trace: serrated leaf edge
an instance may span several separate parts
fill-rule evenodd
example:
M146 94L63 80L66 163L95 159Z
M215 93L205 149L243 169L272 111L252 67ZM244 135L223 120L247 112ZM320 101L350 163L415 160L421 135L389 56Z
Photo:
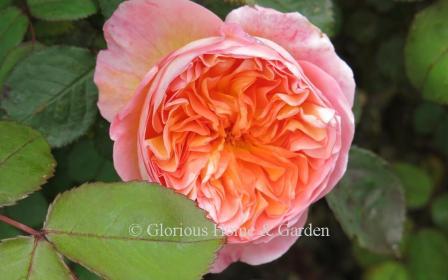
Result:
M59 201L64 194L68 193L72 193L78 189L82 187L107 187L111 185L126 183L132 184L133 183L140 183L147 184L150 186L157 187L169 191L175 195L181 196L187 199L186 197L178 193L173 190L157 184L144 181L133 180L128 182L119 182L111 183L101 182L89 183L85 183L77 187L58 194L49 207L47 213L43 227L44 233L47 228L47 223L53 210L53 206ZM214 252L214 257L212 261L207 265L207 270L201 273L196 277L199 279L203 279L203 275L207 273L218 258L218 253L221 248L226 244L226 238L225 237L221 238L205 240L200 240L204 242L218 241L217 248ZM90 271L103 278L107 280L111 279L98 272L94 269L86 265L81 263L81 261L75 258L67 256L61 253L63 255L68 258L72 261L84 267ZM196 208L202 212L205 218L211 222L214 223L211 219L207 217L206 211L197 206L197 202L191 200L194 204ZM57 246L53 242L49 241L56 249L58 253ZM158 240L154 242L161 242Z
M31 129L37 133L38 133L38 137L37 135L32 142L26 142L29 144L33 142L41 137L47 144L48 145L49 153L52 159L52 164L51 164L49 172L42 177L41 178L39 185L33 190L26 192L22 193L18 198L12 201L4 203L5 204L0 204L0 209L3 207L11 206L16 204L20 201L26 198L33 193L42 189L42 186L48 182L48 179L52 178L54 176L57 163L52 153L51 152L51 148L47 141L45 139L41 132L31 127L12 121L0 121L0 122L15 124L15 125L27 127L29 129Z

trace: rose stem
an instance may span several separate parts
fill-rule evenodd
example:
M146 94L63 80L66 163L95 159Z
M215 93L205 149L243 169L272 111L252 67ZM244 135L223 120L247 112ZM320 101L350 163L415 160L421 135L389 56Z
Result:
M28 226L14 220L6 216L0 214L0 221L1 221L14 227L24 232L33 236L39 237L42 236L42 233Z

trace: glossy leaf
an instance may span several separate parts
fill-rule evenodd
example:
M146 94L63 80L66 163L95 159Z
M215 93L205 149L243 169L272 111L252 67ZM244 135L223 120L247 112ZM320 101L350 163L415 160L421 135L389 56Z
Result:
M95 61L93 56L88 50L72 47L51 47L32 54L15 67L5 84L9 90L9 94L2 102L2 106L11 118L29 125L42 132L52 146L58 147L71 142L85 133L95 119L97 111L96 107L97 91L92 78Z
M74 20L84 18L91 15L96 13L97 9L95 2L92 0L54 0L50 1L46 0L27 0L27 3L32 15L37 18L47 20Z
M54 249L53 246L43 239L37 239L30 237L16 237L18 238L3 240L0 244L0 272L2 279L19 279L42 280L59 280L74 279L61 257Z
M214 235L214 225L205 218L205 213L196 207L192 201L168 189L153 184L133 182L108 184L102 183L88 184L67 192L57 198L49 211L44 229L47 233L47 238L55 244L56 248L68 258L79 263L107 279L199 279L201 275L207 272L222 241L220 235ZM180 234L163 234L153 231L147 227L160 224L165 228L183 227L197 230L195 235ZM174 263L177 269L171 269ZM199 230L206 231L202 235Z
M413 85L418 89L422 91L424 97L430 100L443 103L448 103L448 94L446 90L448 83L448 77L446 74L448 67L448 22L445 17L448 12L448 1L438 1L417 14L410 29L405 49L406 69L409 78Z
M55 163L48 144L40 133L28 127L14 123L2 121L0 124L0 206L13 204L16 201L25 197L30 193L39 189L41 185L45 183L53 174Z
M394 174L382 159L369 151L354 147L350 150L350 157L347 172L339 184L327 197L327 201L340 223L346 233L351 237L356 239L362 247L378 253L397 253L402 235L405 215L405 205L404 196L400 180Z
M28 18L17 8L13 7L9 7L0 11L0 63L1 63L10 50L16 46L22 41L25 34L27 30L28 24Z

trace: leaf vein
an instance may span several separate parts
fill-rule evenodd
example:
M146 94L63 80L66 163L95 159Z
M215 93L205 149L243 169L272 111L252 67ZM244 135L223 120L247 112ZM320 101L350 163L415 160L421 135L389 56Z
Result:
M3 159L0 162L0 167L3 165L11 158L21 151L26 147L31 144L35 141L39 139L39 136L35 136L37 137L32 138L25 142L16 149L13 151Z
M34 260L35 253L39 242L38 238L35 238L34 241L32 251L31 250L30 262L27 269L27 274L26 279L30 279L31 274Z
M90 233L75 232L58 230L52 229L45 229L45 234L62 235L66 235L78 237L85 237L103 239L117 240L134 241L158 242L163 243L204 243L214 241L218 241L221 239L217 237L209 239L195 240L163 240L151 238L132 237L116 236L108 236Z
M61 99L74 88L85 81L87 77L89 77L92 72L93 72L93 68L89 68L88 70L81 74L81 75L68 85L49 99L39 106L36 106L38 109L33 112L32 113L21 120L20 121L26 123L29 119L38 114L44 111L51 105Z

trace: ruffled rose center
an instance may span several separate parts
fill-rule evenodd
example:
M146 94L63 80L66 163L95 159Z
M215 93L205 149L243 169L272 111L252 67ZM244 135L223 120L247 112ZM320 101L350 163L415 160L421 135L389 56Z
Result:
M330 108L306 79L293 75L282 62L252 58L207 54L194 59L182 74L172 81L160 105L155 108L149 107L151 119L144 128L143 149L152 164L146 166L147 172L166 186L186 195L197 202L229 237L228 242L246 242L257 238L285 223L293 224L301 212L311 203L310 198L323 187L334 166L335 160L340 149L340 118L334 110Z

